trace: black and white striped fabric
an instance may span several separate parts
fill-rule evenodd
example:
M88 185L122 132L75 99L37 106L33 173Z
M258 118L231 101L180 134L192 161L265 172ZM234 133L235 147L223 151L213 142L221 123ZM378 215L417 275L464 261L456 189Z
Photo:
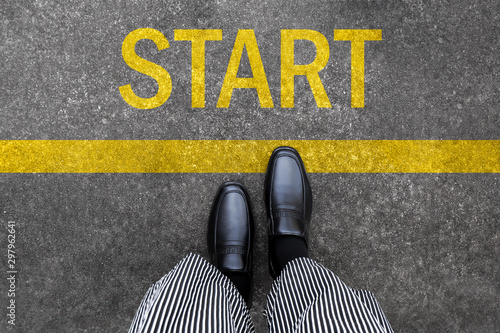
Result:
M270 332L393 332L378 303L371 292L352 289L347 286L333 273L313 260L306 258L298 258L288 264L274 283L268 296L265 312ZM203 258L193 253L185 258L171 271L149 289L142 302L133 320L129 333L136 332L254 332L250 314L242 297L229 279Z
M254 332L254 327L244 300L230 280L215 267L199 256L194 254L190 254L179 262L175 268L149 288L133 320L129 332L210 332Z
M320 264L309 258L298 258L289 263L275 281L268 296L265 313L270 332L393 332L380 306L371 292L353 289L347 286L333 273Z

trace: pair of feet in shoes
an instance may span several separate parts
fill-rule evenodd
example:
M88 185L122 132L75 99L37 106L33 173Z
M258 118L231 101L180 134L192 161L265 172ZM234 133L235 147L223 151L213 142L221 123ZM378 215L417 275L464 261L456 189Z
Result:
M265 181L265 201L268 223L268 238L269 271L274 280L279 275L288 262L299 257L308 257L308 232L312 209L312 195L310 186L302 160L297 151L290 147L279 147L272 153L267 169ZM208 235L208 248L212 263L233 282L250 308L253 282L252 281L252 255L254 232L254 227L249 196L244 186L236 182L228 182L221 185L215 198L209 220Z

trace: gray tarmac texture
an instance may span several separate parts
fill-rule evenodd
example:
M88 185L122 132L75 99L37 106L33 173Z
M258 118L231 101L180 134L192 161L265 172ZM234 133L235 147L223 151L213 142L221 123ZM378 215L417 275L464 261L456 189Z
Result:
M106 2L6 1L0 10L2 34L0 76L2 80L0 114L0 139L471 139L500 139L498 56L500 11L497 1L266 1L162 1ZM251 311L258 333L267 330L262 312L272 281L267 272L267 241L263 200L263 174L0 174L0 244L7 249L7 221L16 221L18 258L17 315L16 327L9 326L3 309L0 331L39 332L107 332L126 331L147 288L190 251L208 257L204 232L214 194L222 181L237 180L249 187L256 223L254 306ZM310 240L312 257L333 270L348 286L373 291L396 332L496 332L500 321L499 255L500 181L499 174L310 174L314 200ZM330 60L320 75L333 108L318 109L305 79L297 78L294 109L280 109L280 29L310 29L320 31L330 42ZM238 29L254 29L275 108L261 109L255 91L247 89L234 92L229 109L215 108ZM171 47L158 52L154 44L144 40L137 45L138 54L168 69L174 85L168 102L154 110L137 110L124 103L117 87L131 83L136 94L146 97L156 94L156 81L132 70L122 61L121 44L130 31L148 26L164 33ZM384 40L366 43L365 109L350 108L350 43L333 41L333 29L382 29ZM205 29L223 29L223 41L206 43L206 108L191 109L191 43L174 40L174 29ZM309 63L316 51L309 43L296 43L296 63ZM252 75L244 54L238 75ZM7 295L2 292L0 308L7 307ZM1 280L2 291L8 290L7 279Z

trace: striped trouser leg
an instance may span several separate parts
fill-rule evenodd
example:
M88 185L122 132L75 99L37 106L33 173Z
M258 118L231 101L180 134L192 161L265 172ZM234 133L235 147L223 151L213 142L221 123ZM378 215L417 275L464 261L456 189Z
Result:
M289 263L275 281L268 297L265 312L270 332L393 332L381 308L371 292L352 289L344 284L337 276L320 264L308 258L298 258Z
M203 258L194 254L190 254L177 264L175 268L149 288L133 320L129 332L248 332L253 332L254 328L250 318L250 314L243 299L236 288L229 279Z

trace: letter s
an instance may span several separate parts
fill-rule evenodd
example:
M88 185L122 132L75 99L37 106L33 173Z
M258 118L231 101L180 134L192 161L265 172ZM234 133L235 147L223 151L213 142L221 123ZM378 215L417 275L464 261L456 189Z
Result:
M135 52L135 46L138 41L142 39L150 39L155 43L159 51L169 47L169 43L165 36L160 31L149 28L140 28L129 33L124 40L122 46L122 55L125 62L129 67L139 72L154 78L158 84L158 91L156 95L150 98L143 98L139 97L134 93L130 84L118 87L123 98L130 106L140 109L152 109L160 106L168 100L172 89L172 82L169 73L162 67L154 63L140 57Z

